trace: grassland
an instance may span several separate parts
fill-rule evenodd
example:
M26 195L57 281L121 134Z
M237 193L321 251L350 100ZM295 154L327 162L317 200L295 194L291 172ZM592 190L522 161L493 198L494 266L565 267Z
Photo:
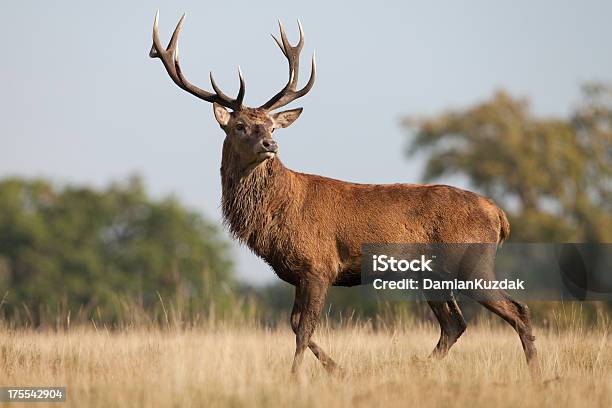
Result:
M19 329L0 329L1 359L0 384L13 386L64 385L68 387L68 402L53 406L129 407L133 406L180 407L223 406L323 406L327 407L376 406L499 406L503 407L580 406L612 407L612 343L606 326L598 329L537 330L536 334L545 383L536 385L530 383L517 336L509 327L485 324L469 328L445 360L435 361L426 358L439 336L434 325L407 325L400 330L374 330L368 325L351 324L340 327L323 327L316 336L320 343L344 367L344 377L328 376L312 355L308 355L303 376L296 381L289 375L294 343L293 335L286 328L272 329L253 327L219 326L190 329L128 328L117 331L85 327L59 331L34 331Z

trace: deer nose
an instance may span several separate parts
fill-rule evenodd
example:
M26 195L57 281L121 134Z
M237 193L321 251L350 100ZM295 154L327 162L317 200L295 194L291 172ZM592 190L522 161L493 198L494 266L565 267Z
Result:
M267 152L271 152L276 153L278 150L278 146L276 142L272 139L266 139L262 140L262 145Z

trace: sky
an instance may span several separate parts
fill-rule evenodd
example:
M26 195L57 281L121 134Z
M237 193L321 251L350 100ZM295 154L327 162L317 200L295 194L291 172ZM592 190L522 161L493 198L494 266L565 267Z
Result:
M246 105L259 106L274 94L287 82L287 63L269 35L277 32L277 19L283 19L291 42L297 41L297 17L304 26L306 43L302 55L302 83L307 80L310 55L316 50L318 75L313 91L288 107L304 106L304 112L292 127L275 132L284 164L292 169L355 182L376 183L419 182L423 158L404 156L409 134L398 125L402 115L429 115L483 101L500 88L530 100L536 115L566 115L579 101L579 84L589 80L612 81L612 1L571 1L458 2L454 1L312 1L290 2L286 0L270 2L174 1L38 1L4 2L0 7L0 36L3 40L0 73L0 176L46 177L57 183L88 184L100 187L139 173L155 198L172 194L216 223L221 223L219 170L223 135L212 114L212 106L180 90L170 81L160 61L148 58L154 12L160 9L160 35L165 44L183 11L188 14L180 43L182 68L189 81L209 90L208 72L212 70L220 87L231 96L238 90L237 68L240 64L246 80ZM276 277L266 264L244 248L233 247L239 278L254 284L269 283Z

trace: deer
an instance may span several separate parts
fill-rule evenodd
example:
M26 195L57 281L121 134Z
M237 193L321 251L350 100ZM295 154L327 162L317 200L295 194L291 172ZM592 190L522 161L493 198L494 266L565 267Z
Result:
M299 374L307 347L329 373L341 372L341 367L312 339L331 286L353 287L361 284L361 246L365 243L487 243L498 247L508 238L510 227L506 214L492 200L475 193L446 185L418 184L360 184L289 170L279 158L279 145L272 135L275 130L289 127L301 115L303 108L276 111L307 94L314 86L316 75L316 61L313 53L309 80L302 88L297 90L300 54L304 44L304 31L298 19L299 40L294 46L289 41L283 25L279 20L280 38L271 35L289 64L288 80L285 86L261 106L254 108L243 105L245 81L239 67L239 88L236 98L231 98L220 90L211 73L210 80L213 92L202 89L186 80L179 62L178 41L186 16L181 17L166 48L161 45L158 30L159 10L153 23L153 44L148 56L160 59L171 80L180 88L198 98L212 104L214 117L225 134L222 149L220 170L222 190L221 205L224 224L234 237L266 262L279 278L295 287L295 295L289 323L297 341L290 373ZM528 307L501 290L494 299L479 299L483 306L506 321L518 334L531 375L536 380L540 371ZM439 324L441 337L430 356L439 358L444 357L466 329L467 324L454 297L451 292L443 299L425 297Z

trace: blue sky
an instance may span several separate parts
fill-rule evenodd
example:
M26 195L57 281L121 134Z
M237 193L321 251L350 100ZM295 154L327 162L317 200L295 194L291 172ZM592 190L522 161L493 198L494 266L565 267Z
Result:
M483 100L500 88L531 99L534 111L541 115L564 115L578 102L580 82L595 79L612 81L611 2L522 1L508 2L475 1L381 2L220 2L184 1L28 2L4 2L0 8L0 30L4 55L0 70L0 177L12 175L48 177L59 183L87 183L100 186L135 173L142 174L150 191L157 196L173 193L190 206L220 223L220 154L223 135L213 117L211 106L179 90L168 78L159 61L148 58L154 12L160 9L160 32L165 43L183 11L188 13L181 40L181 63L189 80L209 89L208 72L213 69L218 83L231 95L237 90L236 66L241 65L247 83L245 104L259 106L286 83L286 62L268 34L277 32L276 18L283 19L292 42L297 38L296 17L301 19L307 36L303 54L303 72L314 48L317 52L318 80L310 94L291 106L304 106L304 113L292 127L275 133L283 162L292 169L358 182L418 182L422 163L403 155L407 136L397 124L402 114L431 114ZM235 248L240 277L257 284L275 278L266 265L244 248Z

